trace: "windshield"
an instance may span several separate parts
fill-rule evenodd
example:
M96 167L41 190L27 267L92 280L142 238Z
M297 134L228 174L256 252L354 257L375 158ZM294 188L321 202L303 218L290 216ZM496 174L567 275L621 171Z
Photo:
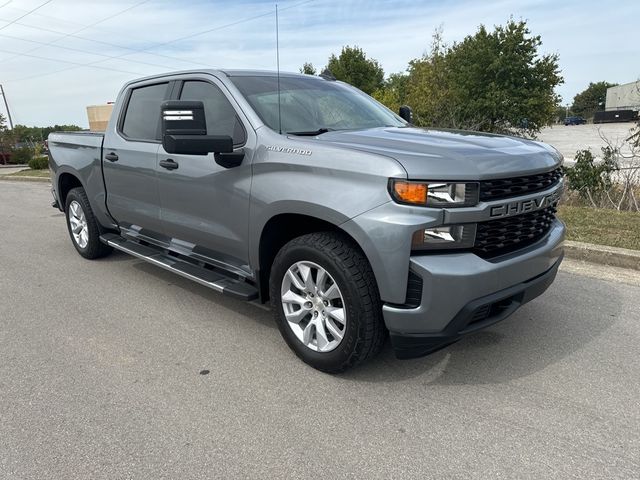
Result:
M283 133L314 134L334 130L364 129L388 126L406 126L405 121L367 95L352 87L335 81L330 81L317 77L300 77L280 76L280 108ZM230 78L265 124L275 131L279 131L277 76L238 76Z

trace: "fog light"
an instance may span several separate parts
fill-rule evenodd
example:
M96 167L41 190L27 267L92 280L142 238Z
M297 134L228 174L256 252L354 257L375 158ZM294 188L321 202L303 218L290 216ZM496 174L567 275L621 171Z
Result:
M475 242L476 224L460 224L456 225L447 225L418 230L413 234L412 243L412 250L456 249L461 248L472 248Z

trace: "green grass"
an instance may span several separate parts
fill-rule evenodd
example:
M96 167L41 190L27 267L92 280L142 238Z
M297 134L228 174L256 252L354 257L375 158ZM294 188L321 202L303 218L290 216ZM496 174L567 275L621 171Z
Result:
M640 250L640 212L617 211L617 210L561 205L559 209L558 216L567 224L567 238L571 240L590 243L630 249Z
M45 178L50 178L50 173L49 169L35 170L30 169L26 169L18 172L6 175L7 177L16 176L36 177Z

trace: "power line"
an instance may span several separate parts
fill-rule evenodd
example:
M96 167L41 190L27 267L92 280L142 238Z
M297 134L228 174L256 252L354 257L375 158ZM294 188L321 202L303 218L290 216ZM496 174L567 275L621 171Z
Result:
M151 46L139 49L129 49L132 53L126 53L111 57L111 59L121 59L126 56L136 53L143 53L153 48L170 44L223 29L260 18L273 15L273 11L239 20L234 22L198 32L185 36L179 37L169 41L154 44ZM13 82L33 79L75 69L81 67L103 68L105 67L94 67L105 60L102 59L84 64L47 58L46 60L58 61L75 64L75 66L47 73L10 80ZM283 11L298 7L316 1L314 0L305 0L284 8L280 8L279 11ZM127 73L133 73L128 71L118 70ZM109 68L109 69L117 71L117 70ZM34 57L37 58L44 58L42 57Z
M22 53L0 49L2 53L16 54L42 60L59 62L74 65L78 67L88 67L118 72L131 74L136 75L145 75L138 72L134 72L130 71L117 69L112 67L105 67L66 60L48 58L48 57L34 55L30 54Z
M89 25L86 25L79 29L69 34L64 34L60 37L49 42L38 42L45 46L52 45L63 39L81 32L116 17L141 5L147 3L152 0L142 0L135 4L95 22ZM16 58L21 55L18 54L3 60L3 64ZM23 53L31 53L41 48L42 47L36 47Z
M33 9L26 12L26 13L14 20L1 27L0 26L0 30L2 30L6 28L24 18L53 1L54 0L48 0Z
M12 0L8 0L7 2L2 5L0 5L0 8L2 8L11 3L12 3Z
M112 43L94 39L78 35L65 33L58 30L51 29L44 27L35 27L24 23L16 22L16 24L29 29L52 33L82 40L98 44L127 50L133 53L139 53L141 50L121 45ZM186 63L193 65L206 66L205 64L202 64L167 55L151 52L146 52L146 54L169 59ZM0 21L6 21L8 20L0 19ZM6 60L2 60L3 63Z
M167 45L206 34L221 30L226 28L257 19L273 15L273 10L265 13L243 19L230 23L184 36L176 38L172 40L155 44L151 46L140 49L135 49L134 52L122 54L114 57L120 59L133 53L142 53L154 48ZM280 9L280 11L289 10L312 2L316 0L305 0L303 1ZM92 62L86 65L93 65L101 62L104 60L97 60L99 61Z
M61 22L75 26L83 26L85 25L68 19L65 19L37 12L33 14L33 17L36 17L51 20L58 22ZM16 25L26 26L26 24L20 22L16 22ZM26 10L15 7L12 8L20 11L25 12ZM1 20L6 22L9 20ZM13 2L10 0L8 3Z
M37 44L43 46L47 46L68 51L72 51L94 55L103 57L106 59L112 59L116 58L126 62L141 64L165 68L172 68L170 66L135 60L131 60L117 57L116 56L108 55L77 48L58 45L53 45L52 42L44 42L8 35L4 34L0 34L0 37L8 38L20 41ZM10 60L32 52L41 47L38 47L19 54L14 55L14 56L2 61L4 63ZM49 58L49 60L55 61L55 59Z
M216 27L191 34L168 41L167 42L157 43L140 51L145 51L154 48L174 43L199 36L233 26L257 19L273 15L273 11L270 11L263 14L261 14ZM301 6L312 2L315 0L306 0L284 8L278 10L283 11Z

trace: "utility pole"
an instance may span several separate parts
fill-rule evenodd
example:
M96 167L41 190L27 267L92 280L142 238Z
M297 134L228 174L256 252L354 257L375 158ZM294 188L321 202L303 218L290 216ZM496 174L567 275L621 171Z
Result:
M0 95L2 95L7 113L10 129L13 130L13 127L12 118L10 113L9 108L3 88L1 84L0 85Z

